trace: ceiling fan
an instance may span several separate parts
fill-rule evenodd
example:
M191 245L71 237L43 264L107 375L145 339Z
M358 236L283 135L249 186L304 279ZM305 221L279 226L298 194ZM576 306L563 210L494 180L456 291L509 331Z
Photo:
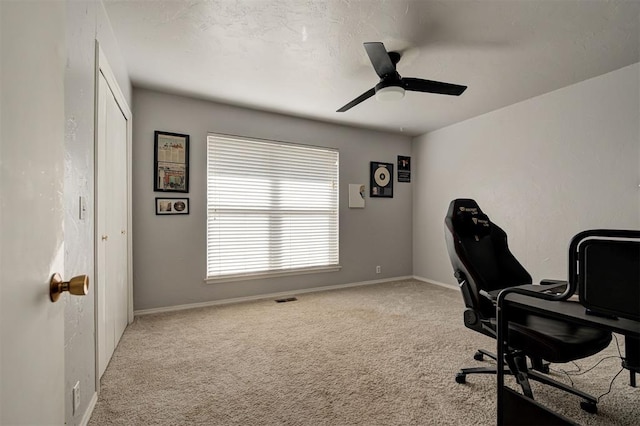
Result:
M401 58L401 54L397 52L388 52L382 42L365 42L364 46L374 68L380 78L380 82L377 85L337 110L336 112L344 112L364 101L374 95L379 100L395 100L404 97L405 90L459 96L466 90L467 86L415 78L402 78L396 70L396 65Z

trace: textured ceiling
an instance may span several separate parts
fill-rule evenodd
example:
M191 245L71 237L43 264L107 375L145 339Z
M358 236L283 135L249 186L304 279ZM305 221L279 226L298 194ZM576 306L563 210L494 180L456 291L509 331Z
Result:
M327 121L414 135L422 134L625 66L640 61L640 1L539 1L519 1L296 0L124 1L106 0L105 5L134 85L252 108ZM344 113L334 111L379 82L361 43L368 41L382 41L389 51L398 50L404 54L397 67L401 75L468 85L467 91L459 97L409 92L402 101L382 103L372 98Z

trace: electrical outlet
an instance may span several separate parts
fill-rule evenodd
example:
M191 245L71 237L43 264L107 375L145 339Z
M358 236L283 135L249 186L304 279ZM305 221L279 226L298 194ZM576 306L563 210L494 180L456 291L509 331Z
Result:
M381 273L381 266L377 265L379 266L376 266L376 272L377 274Z
M77 412L79 408L80 402L80 383L78 380L74 386L72 391L73 403L73 414L75 415Z

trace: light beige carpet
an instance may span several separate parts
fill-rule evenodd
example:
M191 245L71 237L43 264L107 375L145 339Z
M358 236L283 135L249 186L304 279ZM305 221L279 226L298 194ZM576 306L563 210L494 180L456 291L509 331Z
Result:
M473 360L472 355L479 346L494 351L495 341L465 328L462 322L463 306L459 292L415 281L406 281L300 295L295 302L282 303L266 300L137 317L127 329L102 379L101 393L89 425L447 425L495 425L495 376L481 375L468 376L466 384L455 384L454 377L459 367L490 364ZM629 387L626 369L614 382L612 392L599 401L599 415L590 415L579 409L579 398L533 382L534 392L539 401L586 425L640 425L640 390ZM605 359L592 371L572 378L576 386L597 396L607 391L611 380L620 368L620 359ZM618 354L615 343L605 351L578 363L584 370L605 357ZM576 370L574 364L552 365L554 369ZM556 378L569 382L564 373L556 373Z

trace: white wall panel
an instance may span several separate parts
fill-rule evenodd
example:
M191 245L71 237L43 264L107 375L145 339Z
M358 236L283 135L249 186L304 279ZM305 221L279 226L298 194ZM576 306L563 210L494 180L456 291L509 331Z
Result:
M414 275L444 283L455 283L444 240L444 218L450 201L455 198L474 198L489 217L507 232L511 249L536 280L546 278L566 279L569 240L579 231L592 228L640 228L640 147L639 66L636 64L416 138L413 145L415 171L413 228L414 236Z

